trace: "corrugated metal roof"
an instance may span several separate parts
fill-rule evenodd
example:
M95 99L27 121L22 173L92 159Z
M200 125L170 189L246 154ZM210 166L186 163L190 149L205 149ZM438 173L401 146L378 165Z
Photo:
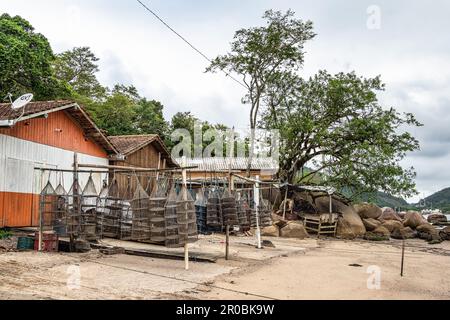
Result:
M193 171L211 172L218 171L229 170L231 165L231 170L246 170L248 165L248 157L235 157L231 158L227 157L210 157L206 158L186 158L186 166L197 166L197 168L192 170ZM279 166L278 162L271 158L252 158L251 170L278 170ZM181 158L176 158L177 163L182 164L184 160Z

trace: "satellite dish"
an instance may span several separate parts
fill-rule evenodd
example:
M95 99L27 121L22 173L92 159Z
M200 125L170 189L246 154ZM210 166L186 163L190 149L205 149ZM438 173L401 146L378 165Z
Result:
M13 108L11 109L19 109L25 106L32 101L33 97L33 94L29 93L30 94L25 94L20 97L13 102L11 107Z

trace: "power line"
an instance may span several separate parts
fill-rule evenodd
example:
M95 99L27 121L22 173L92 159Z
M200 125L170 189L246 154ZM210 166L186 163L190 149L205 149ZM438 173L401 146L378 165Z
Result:
M178 37L206 60L210 63L214 62L205 54L196 47L184 37L179 33L175 30L158 15L141 1L142 0L136 0L139 4L156 18L165 26ZM225 70L221 70L226 76L231 78L234 81L246 89L248 89L247 86L237 79L232 76L227 72Z
M253 293L241 291L233 289L222 287L215 285L204 283L199 282L191 280L179 278L172 276L163 275L143 270L139 270L131 268L118 266L110 264L100 262L92 259L88 259L90 262L101 265L113 268L140 273L152 276L178 281L199 285L205 286L221 290L227 291L244 295L255 296L253 297L261 298L269 300L278 300L277 298L269 297L270 296L261 295Z

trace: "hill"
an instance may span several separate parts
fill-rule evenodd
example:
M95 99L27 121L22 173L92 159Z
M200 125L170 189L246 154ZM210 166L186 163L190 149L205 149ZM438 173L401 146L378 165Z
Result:
M361 197L363 201L373 202L374 203L378 206L382 208L384 207L399 208L403 208L410 207L410 205L405 199L398 197L393 196L389 194L382 192L378 191L376 195L364 195Z
M429 196L424 199L425 201L426 206L427 206L440 209L444 211L450 211L450 187L439 191Z

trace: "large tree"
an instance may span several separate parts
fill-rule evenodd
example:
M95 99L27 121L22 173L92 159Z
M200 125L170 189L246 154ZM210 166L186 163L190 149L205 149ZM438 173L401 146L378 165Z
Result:
M382 108L376 94L385 88L379 77L368 79L358 76L354 73L341 73L332 75L325 71L321 71L306 81L292 73L279 74L276 81L272 82L265 102L268 107L265 111L261 123L262 127L279 129L281 135L280 154L280 177L287 182L309 183L313 177L339 189L348 191L355 196L364 192L384 191L391 194L408 196L415 192L414 180L415 174L412 168L404 169L400 164L406 153L419 149L419 143L407 130L408 126L420 126L412 114L401 114L393 108Z
M66 51L57 55L53 65L55 76L59 79L69 84L77 94L96 100L100 100L105 98L106 88L101 85L97 79L96 74L99 70L97 63L99 60L90 49L89 47L76 47L71 50Z
M303 21L294 17L294 12L290 10L284 13L277 11L267 10L263 17L267 21L266 26L238 30L235 34L230 53L216 57L206 71L214 71L221 70L229 74L234 74L240 77L246 90L242 102L250 105L250 126L251 130L248 170L248 174L253 156L255 139L254 132L257 124L259 112L263 108L264 98L267 93L268 85L276 75L287 70L295 71L301 68L304 60L304 44L315 36L311 21Z
M54 77L51 66L55 57L48 41L42 34L35 32L33 26L27 21L19 16L12 17L7 14L0 15L0 99L2 100L9 93L16 97L27 92L32 92L37 100L52 99L69 95L69 90L64 83L59 81Z

